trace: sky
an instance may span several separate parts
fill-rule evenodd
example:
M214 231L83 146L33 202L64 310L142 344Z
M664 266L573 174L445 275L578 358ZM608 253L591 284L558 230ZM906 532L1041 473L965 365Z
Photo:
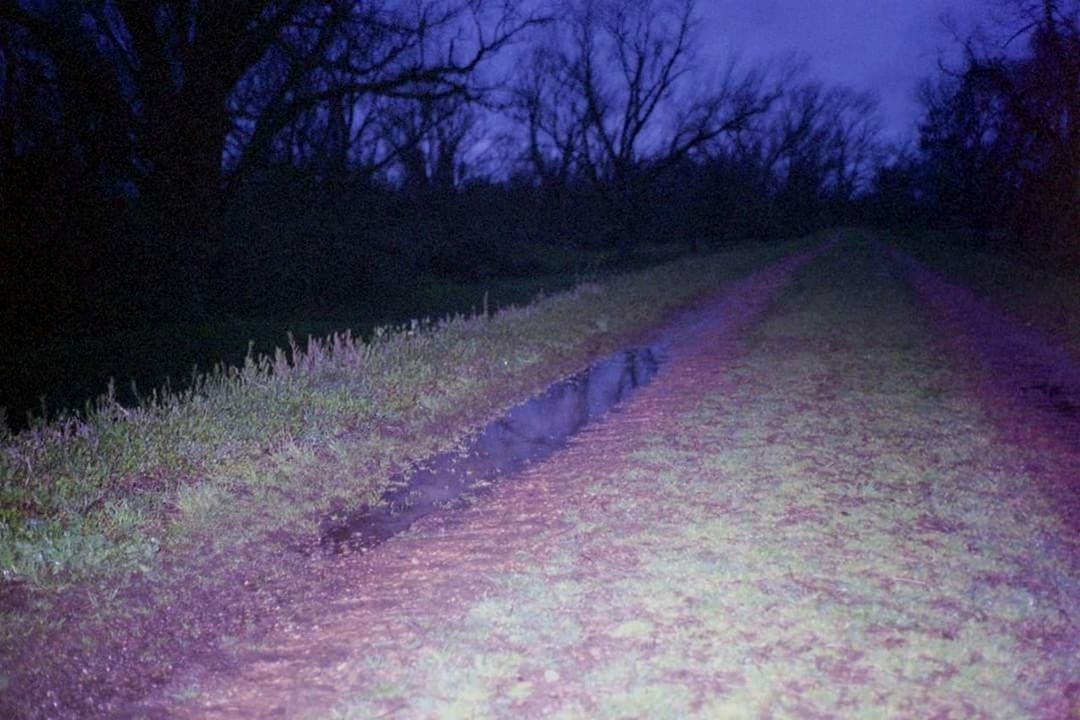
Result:
M919 111L915 92L920 80L936 73L941 52L956 51L957 43L942 18L951 15L962 29L970 29L993 4L993 0L698 0L698 9L703 22L700 38L704 57L724 58L733 50L747 65L792 53L809 61L811 75L823 81L875 92L881 101L883 134L894 142L915 141Z

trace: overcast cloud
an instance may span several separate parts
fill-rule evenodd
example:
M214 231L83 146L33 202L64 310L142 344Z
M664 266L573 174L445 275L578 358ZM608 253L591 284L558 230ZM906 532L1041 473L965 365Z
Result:
M855 89L873 91L880 97L884 132L891 140L914 140L919 112L915 94L919 80L935 73L941 52L955 52L957 44L941 19L947 14L956 18L963 27L969 27L990 4L983 0L746 0L699 0L699 11L703 19L702 36L705 57L723 58L733 50L748 64L793 53L809 61L812 74L825 81L845 84Z

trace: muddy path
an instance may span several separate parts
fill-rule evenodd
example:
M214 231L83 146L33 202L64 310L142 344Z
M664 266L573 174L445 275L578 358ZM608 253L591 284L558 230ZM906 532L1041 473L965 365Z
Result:
M295 609L257 646L237 647L232 668L190 671L128 714L169 717L993 717L1075 717L1080 708L1079 539L1063 513L1061 492L1080 467L1080 455L1066 442L1023 443L1002 426L964 362L894 259L856 237L803 266L784 264L752 277L669 336L668 362L649 386L555 454L465 509L430 514L372 552L332 557L342 593Z

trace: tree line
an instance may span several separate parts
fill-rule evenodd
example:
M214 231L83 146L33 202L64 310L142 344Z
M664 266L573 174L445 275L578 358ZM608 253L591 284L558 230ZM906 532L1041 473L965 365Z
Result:
M969 241L982 247L1015 250L1080 265L1080 8L1077 3L1058 0L1015 0L997 5L999 12L991 26L962 40L962 61L943 65L938 76L925 80L919 92L923 110L917 146L897 153L877 171L871 203L878 221L929 224L970 229Z
M751 68L706 57L695 0L553 0L545 4L500 0L246 0L225 3L190 0L0 0L0 316L8 328L54 330L82 322L108 327L139 322L343 308L358 297L374 298L431 273L472 281L491 276L536 273L544 267L544 248L605 250L628 262L642 245L679 239L703 247L743 238L781 236L853 219L887 222L968 222L980 237L1036 236L1047 246L1075 247L1077 168L1077 22L1059 2L1020 3L1027 53L995 54L973 40L965 47L966 65L926 84L919 148L886 152L874 96L818 81L796 60Z
M4 221L4 320L14 327L101 323L339 306L431 271L469 278L536 271L535 247L606 248L628 258L641 243L686 237L704 243L794 231L823 223L853 198L873 160L876 126L873 98L816 83L792 63L771 69L705 64L694 0L567 0L545 6L502 0L249 0L242 2L8 0L0 5L0 194Z

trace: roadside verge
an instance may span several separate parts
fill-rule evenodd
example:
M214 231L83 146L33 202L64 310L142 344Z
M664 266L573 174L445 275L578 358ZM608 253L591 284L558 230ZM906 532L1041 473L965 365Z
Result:
M264 632L270 620L308 595L326 592L325 578L305 584L309 560L283 550L308 535L328 508L354 506L377 499L389 477L412 462L450 448L467 432L531 392L636 339L673 315L809 241L781 245L753 247L673 262L647 271L592 284L494 315L423 322L380 333L368 344L341 335L206 377L183 395L160 394L144 407L126 408L106 398L88 418L71 418L4 439L0 461L3 496L0 548L2 635L0 711L12 716L100 716L170 678L176 667L196 656L228 664L228 646Z

